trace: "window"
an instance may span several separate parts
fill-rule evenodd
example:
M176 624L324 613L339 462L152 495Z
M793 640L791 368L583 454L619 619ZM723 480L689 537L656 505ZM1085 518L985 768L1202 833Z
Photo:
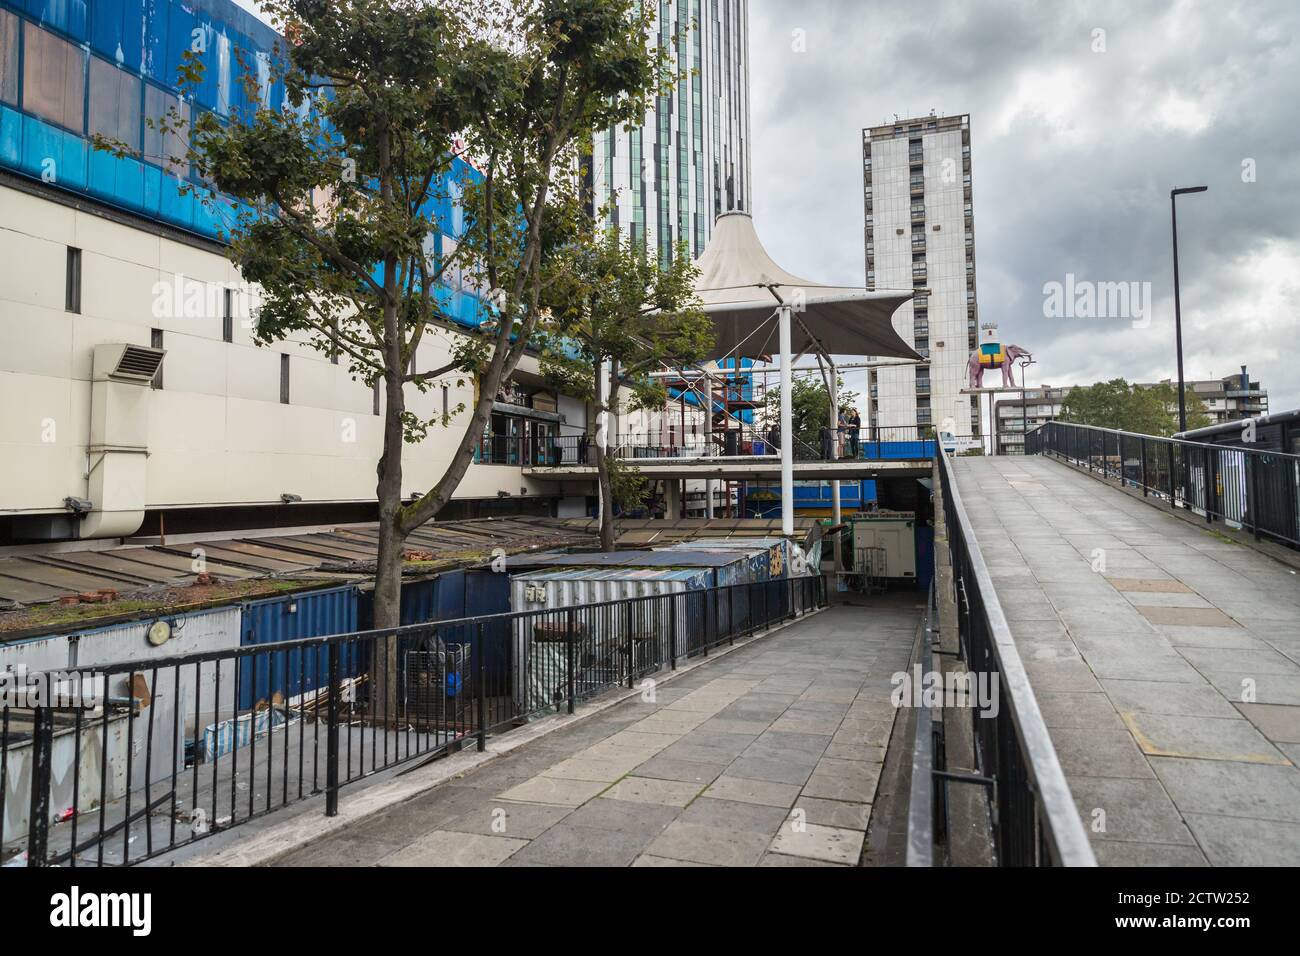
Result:
M141 123L140 80L129 73L104 60L92 56L90 63L90 85L89 132L100 134L109 139L124 143L134 150L140 150Z
M176 176L184 176L188 170L189 104L153 86L145 85L145 117L154 123L151 129L147 124L144 133L144 158ZM165 131L160 125L168 127Z
M376 416L380 415L381 411L381 378L377 378L373 387L373 398L372 413Z
M444 423L449 413L449 385L443 384L441 388L442 392L442 413L444 417Z
M19 23L18 17L0 8L0 101L14 106L18 105L19 53L18 39Z
M290 356L286 354L281 354L280 359L280 404L290 404Z
M157 349L164 349L164 343L163 331L159 329L151 329L151 347ZM163 389L163 368L161 363L150 386L155 389Z
M234 290L227 288L223 290L223 314L222 335L223 341L229 343L233 341L233 304Z
M85 102L85 52L28 22L24 22L23 109L61 126L79 133L84 129L83 118Z
M81 270L82 252L79 248L68 247L66 260L65 301L65 311L79 314L81 310Z

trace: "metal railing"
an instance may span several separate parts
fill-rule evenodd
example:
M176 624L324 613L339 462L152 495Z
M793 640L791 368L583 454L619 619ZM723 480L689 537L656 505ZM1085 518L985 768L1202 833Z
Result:
M947 455L938 455L938 468L950 551L962 658L996 697L996 708L976 711L973 716L975 750L979 773L991 784L991 825L997 864L1013 866L1065 865L1096 866L1096 861L987 568L955 480L954 465Z
M822 577L801 576L583 605L539 609L132 662L46 676L63 688L100 686L107 691L97 701L44 698L34 704L5 697L0 713L0 864L129 866L323 793L326 815L335 815L342 787L403 764L429 760L472 745L483 751L489 736L545 714L567 709L612 687L626 685L827 603Z
M479 464L494 464L527 467L554 467L564 465L593 463L591 439L585 435L553 436L542 436L483 435L475 451L475 462Z
M1294 547L1300 547L1300 455L1159 437L1053 420L1026 434L1025 453L1053 456L1106 477L1204 517L1208 524L1217 520L1252 533L1257 540L1265 538Z
M706 435L702 433L655 432L614 436L608 450L614 458L652 462L707 459L775 458L780 456L780 436L778 430L734 429ZM822 428L814 442L795 437L794 459L801 462L823 462L934 457L936 444L935 429L922 425ZM536 467L556 467L568 465L594 465L594 437L585 435L538 438L490 435L482 440L477 462ZM955 443L963 448L976 444L970 435L961 435L944 442L945 448Z
M935 771L943 766L939 753L941 737L934 724L931 707L919 706L914 731L908 809L907 842L905 860L908 867L933 867L935 859L934 846L937 826L943 819L944 809L936 800L942 789L935 787ZM919 662L926 673L935 673L934 650L939 634L934 584L932 580L928 594L921 639Z

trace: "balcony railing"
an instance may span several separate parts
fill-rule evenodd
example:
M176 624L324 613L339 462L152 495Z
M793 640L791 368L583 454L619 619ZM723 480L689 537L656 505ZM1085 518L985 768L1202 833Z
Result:
M1026 438L1026 453L1052 456L1119 481L1122 485L1203 516L1208 524L1217 521L1251 532L1257 540L1265 539L1300 548L1300 455L1152 436L1053 420L1030 432Z
M652 433L617 436L609 447L609 454L620 459L648 464L688 461L716 461L778 458L781 452L779 430L751 428L743 431L731 430L714 432L711 440L704 434ZM793 458L800 462L825 462L863 460L931 458L935 453L935 432L925 421L918 424L848 428L822 428L815 443L796 438ZM526 439L510 439L520 445L521 451L504 456L514 461L518 459L539 468L595 464L595 440L585 435L544 440L538 453ZM964 446L970 439L964 436L947 436L945 448L956 442Z

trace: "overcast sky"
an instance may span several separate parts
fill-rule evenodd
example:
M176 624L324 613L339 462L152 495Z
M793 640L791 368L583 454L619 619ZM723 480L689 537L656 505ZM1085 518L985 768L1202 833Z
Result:
M981 321L997 320L1003 337L1034 352L1029 381L1071 385L1115 377L1149 381L1175 376L1169 188L1207 184L1209 193L1179 198L1179 234L1185 362L1188 378L1220 377L1246 365L1269 391L1273 411L1300 407L1300 5L1293 1L1240 3L1043 2L884 0L750 0L753 200L757 231L776 260L795 273L823 281L864 282L861 129L905 116L970 114L977 285ZM1151 282L1152 305L1149 328L1116 318L1045 318L1043 286L1067 277L1097 282ZM1253 160L1255 182L1243 182L1243 161Z

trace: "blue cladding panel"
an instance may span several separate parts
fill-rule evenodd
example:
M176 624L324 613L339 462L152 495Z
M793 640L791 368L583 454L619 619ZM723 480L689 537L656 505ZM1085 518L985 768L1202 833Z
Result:
M183 54L193 49L206 68L195 97L198 107L237 115L252 107L241 83L243 72L271 62L283 41L271 28L229 0L0 0L0 6L74 41L96 55L142 75L175 93ZM181 194L181 184L148 160L120 159L93 149L87 139L6 106L0 108L0 166L96 200L222 242L234 221L233 204L223 200L216 209L207 209L196 197ZM481 323L479 300L466 292L447 290L438 298L450 320L473 328ZM461 160L455 160L453 177L475 181L482 176ZM271 106L283 103L284 83L276 83L270 95ZM436 210L450 220L450 206L446 198L434 201Z
M264 646L298 639L354 632L357 628L357 593L354 586L339 588L246 603L243 608L241 646ZM328 658L325 649L308 648L300 651L258 654L240 661L240 707L247 710L260 700L268 700L277 692L287 699L324 686L328 683ZM343 677L357 674L357 650L345 645L340 669Z
M880 460L933 458L935 453L935 442L928 440L923 441L873 442L863 440L862 445L862 457L869 460L873 459Z
M86 40L88 27L88 16L86 0L27 0L23 5L32 18L43 25L50 26L79 40Z

